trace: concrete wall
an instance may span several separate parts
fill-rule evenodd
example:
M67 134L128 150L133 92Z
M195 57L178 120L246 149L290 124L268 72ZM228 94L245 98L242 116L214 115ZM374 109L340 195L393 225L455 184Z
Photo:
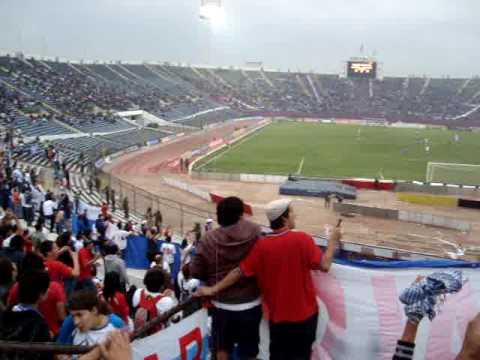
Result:
M347 203L334 203L333 206L334 211L341 213L351 213L378 218L410 222L431 226L435 226L445 228L452 229L465 232L470 231L471 227L470 223L453 218L426 213L409 211L402 211L391 209L387 209L370 207Z
M434 195L448 195L474 197L480 195L480 191L473 188L469 188L465 187L461 188L457 186L435 186L423 184L405 183L398 183L395 189L395 192L407 192L426 193Z
M390 209L377 208L358 205L346 203L334 203L333 206L334 211L341 213L353 213L362 215L367 216L381 218L385 219L398 220L398 210Z
M467 222L453 218L442 216L425 213L409 211L399 211L399 215L398 220L403 221L417 223L427 225L440 227L462 231L466 232L471 229L471 225Z

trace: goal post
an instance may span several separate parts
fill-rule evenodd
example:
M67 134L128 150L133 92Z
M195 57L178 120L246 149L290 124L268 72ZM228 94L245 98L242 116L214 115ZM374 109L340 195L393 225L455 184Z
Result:
M426 182L457 184L455 185L472 185L476 186L480 185L480 165L472 164L444 163L436 162L428 162L426 173Z

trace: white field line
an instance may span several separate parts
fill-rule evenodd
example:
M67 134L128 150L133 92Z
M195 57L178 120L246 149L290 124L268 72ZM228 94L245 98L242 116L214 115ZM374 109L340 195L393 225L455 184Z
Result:
M302 157L301 161L300 161L298 169L296 174L299 175L301 174L303 167L304 161L304 157Z
M257 131L252 135L250 136L246 136L245 138L231 146L224 151L220 152L220 154L216 155L206 162L200 165L197 169L198 170L211 163L212 162L217 160L232 150L233 150L245 142L254 138L255 137L264 130L264 129L269 126L265 126Z

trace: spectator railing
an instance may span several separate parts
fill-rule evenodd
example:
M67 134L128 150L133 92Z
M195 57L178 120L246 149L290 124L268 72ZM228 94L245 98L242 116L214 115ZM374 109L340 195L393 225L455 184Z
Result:
M144 218L149 206L154 214L158 209L162 216L162 226L169 226L178 233L183 234L188 230L192 229L196 223L204 224L207 218L215 218L215 210L213 204L208 204L209 209L203 209L166 197L161 196L145 190L128 182L122 180L98 168L96 174L100 181L100 189L98 189L103 198L107 197L104 190L108 187L115 190L115 206L116 210L125 211L123 204L126 197L128 199L129 209L129 214L139 215Z
M32 342L4 341L0 340L0 353L14 353L18 354L33 353L47 353L53 355L64 355L85 354L94 349L96 346L65 345L56 343L46 342ZM130 341L140 339L150 334L151 329L166 322L175 315L195 305L200 308L199 304L201 300L198 298L191 297L178 305L149 321L142 327L129 334Z

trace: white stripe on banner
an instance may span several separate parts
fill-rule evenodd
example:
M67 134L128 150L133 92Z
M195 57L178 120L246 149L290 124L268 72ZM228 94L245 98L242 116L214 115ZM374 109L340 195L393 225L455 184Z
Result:
M439 271L447 271L447 269L368 269L334 264L329 274L315 272L314 277L320 308L320 317L313 359L353 359L357 360L392 359L397 340L401 337L406 320L403 310L403 306L398 299L400 293L414 281L418 275L427 275ZM458 294L447 295L445 304L440 307L440 312L431 323L427 318L421 322L417 337L414 359L454 359L460 350L468 322L473 319L480 309L480 273L474 269L462 269L464 276L469 280Z

